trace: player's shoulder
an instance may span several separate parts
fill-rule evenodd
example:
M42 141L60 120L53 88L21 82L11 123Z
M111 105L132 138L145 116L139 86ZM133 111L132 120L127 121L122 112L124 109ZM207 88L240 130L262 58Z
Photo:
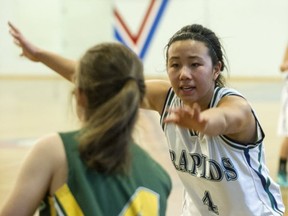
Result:
M62 142L60 137L58 133L49 133L51 134L47 134L42 136L35 141L35 145L41 147L43 147L44 148L48 146L51 147L54 145L56 145Z
M169 88L171 88L171 85L169 81L164 79L154 79L152 80L146 80L145 85L146 83L146 91L145 100L146 98L145 105L141 107L144 108L155 110L159 113L162 111Z
M161 90L165 92L167 92L167 91L171 86L170 82L166 79L149 79L145 80L145 83L148 88L149 91L150 88L157 89L157 91Z
M34 156L36 154L49 160L57 162L57 158L62 157L63 153L63 144L61 139L58 133L50 133L52 134L47 134L37 139L34 144L33 147L32 151L34 152Z

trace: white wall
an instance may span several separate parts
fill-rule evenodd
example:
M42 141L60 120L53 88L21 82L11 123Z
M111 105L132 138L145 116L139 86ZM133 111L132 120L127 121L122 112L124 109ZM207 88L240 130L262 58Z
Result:
M43 48L51 50L70 58L79 58L87 48L97 43L113 39L112 34L112 7L111 1L107 0L24 0L0 0L0 75L13 74L28 75L35 74L40 75L55 74L41 64L33 64L25 59L19 57L21 50L17 47L13 45L12 37L9 35L7 23L9 20L21 29L22 33L35 44Z
M185 24L199 23L211 28L222 40L230 66L230 76L269 76L280 76L278 68L281 61L288 38L288 0L282 0L174 0L170 0L149 48L144 61L147 75L165 75L164 47L173 33ZM34 64L24 59L19 58L20 50L14 46L11 38L8 33L7 21L10 20L18 26L27 37L36 44L42 47L59 53L72 58L77 58L90 46L99 42L113 40L113 16L112 9L113 3L117 6L132 29L138 29L137 24L139 17L135 17L135 11L139 11L140 21L143 14L143 5L148 4L150 0L39 0L0 0L0 75L13 74L29 75L34 74L54 74L41 64ZM121 4L126 4L130 1L135 9L126 6L121 8Z

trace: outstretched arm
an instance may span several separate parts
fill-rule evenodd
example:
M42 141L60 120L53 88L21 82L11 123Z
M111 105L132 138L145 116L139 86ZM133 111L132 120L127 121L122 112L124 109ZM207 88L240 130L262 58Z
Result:
M11 35L14 39L15 44L21 48L22 50L21 56L23 56L35 62L40 62L55 71L60 75L69 80L72 81L76 66L76 61L71 60L63 57L59 55L40 48L36 46L26 39L19 29L10 22L8 24L10 29L9 31ZM168 81L162 80L146 80L146 92L145 99L141 105L142 108L154 110L161 114L166 97L167 92L171 85Z
M256 125L255 119L252 113L251 108L247 101L241 97L233 96L225 96L219 103L217 107L201 111L200 106L196 103L191 107L185 106L181 108L171 109L170 114L165 120L166 123L173 123L178 125L182 127L192 129L204 134L211 135L209 136L225 135L233 139L244 143L248 143L255 142L256 134Z
M14 39L14 43L22 49L21 57L22 56L23 56L35 62L40 62L55 71L60 75L69 80L72 81L73 76L76 66L76 61L71 60L63 57L59 55L42 49L36 46L26 39L24 36L17 27L16 27L10 22L8 22L9 27L9 31L11 35Z
M283 59L283 60L280 66L280 70L281 72L288 71L288 44L287 44Z

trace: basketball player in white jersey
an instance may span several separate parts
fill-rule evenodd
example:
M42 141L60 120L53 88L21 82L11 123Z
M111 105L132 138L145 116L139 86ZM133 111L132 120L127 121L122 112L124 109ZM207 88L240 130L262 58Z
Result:
M282 88L281 99L281 108L279 117L278 130L278 134L283 137L283 142L282 140L279 158L279 164L277 178L277 182L280 186L284 187L288 187L287 165L288 151L288 44L287 44L283 58L282 62L280 66L280 72L284 74L284 83Z
M179 175L185 187L185 197L182 215L223 216L246 216L283 215L285 211L279 186L275 183L269 175L269 171L265 163L265 152L263 140L265 136L257 117L247 100L239 92L225 87L225 81L222 72L225 68L225 63L221 45L217 36L211 30L199 25L195 24L183 27L172 36L166 47L166 64L169 81L161 80L150 80L146 82L147 91L142 108L156 110L161 116L161 125L167 137L172 162ZM69 80L72 79L75 67L75 62L58 55L34 46L25 39L19 30L10 24L10 31L16 42L22 49L23 55L34 61L41 62Z

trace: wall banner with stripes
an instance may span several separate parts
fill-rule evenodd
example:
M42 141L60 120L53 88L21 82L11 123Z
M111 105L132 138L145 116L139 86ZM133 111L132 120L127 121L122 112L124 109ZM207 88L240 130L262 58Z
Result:
M169 0L143 0L139 1L131 0L115 0L114 5L113 11L114 17L114 35L115 39L132 49L143 61L146 55L154 35L156 31L162 17L166 9Z

